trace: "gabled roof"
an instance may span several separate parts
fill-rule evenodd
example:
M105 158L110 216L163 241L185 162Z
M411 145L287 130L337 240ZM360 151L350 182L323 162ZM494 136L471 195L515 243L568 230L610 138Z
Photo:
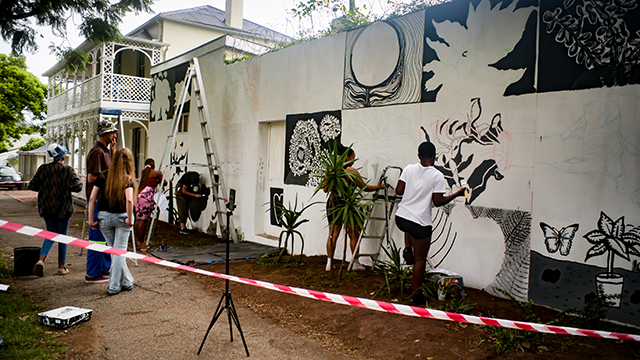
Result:
M150 24L154 24L156 19L166 19L181 22L192 23L220 29L226 32L240 34L267 39L277 42L292 40L286 35L285 35L253 22L244 19L242 29L231 27L225 23L225 12L219 9L209 5L205 5L197 7L160 13L150 20L126 35L136 37L141 36L144 31Z

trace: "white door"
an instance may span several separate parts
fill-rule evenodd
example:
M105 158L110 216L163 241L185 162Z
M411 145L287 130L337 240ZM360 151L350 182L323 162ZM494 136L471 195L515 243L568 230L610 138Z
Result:
M286 126L284 121L270 124L269 134L268 157L267 169L268 179L266 192L266 199L265 203L275 201L283 202L285 147L285 134ZM265 213L265 231L268 235L279 236L282 229L273 223L274 219L271 210Z

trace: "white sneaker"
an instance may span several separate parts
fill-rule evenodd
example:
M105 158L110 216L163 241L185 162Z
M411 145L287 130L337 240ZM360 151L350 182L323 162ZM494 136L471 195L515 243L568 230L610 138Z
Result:
M355 260L352 266L352 270L357 271L367 270L366 269L358 260Z
M332 265L328 263L325 268L325 271L329 272L332 271Z

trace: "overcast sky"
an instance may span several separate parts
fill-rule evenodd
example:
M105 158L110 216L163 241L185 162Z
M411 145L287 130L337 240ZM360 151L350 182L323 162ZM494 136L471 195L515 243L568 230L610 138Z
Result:
M291 36L296 36L301 27L309 27L308 23L300 24L289 11L303 0L244 0L244 14L243 18ZM25 54L29 71L35 74L46 84L47 79L40 76L57 62L55 56L49 54L48 46L52 42L59 45L62 40L52 35L50 29L44 28L38 28L41 36L38 41L39 49L36 54ZM226 0L157 0L152 7L155 13L159 13L205 5L210 5L224 11ZM120 27L122 33L126 34L152 18L155 14L144 13L137 15L131 14L126 17ZM382 8L387 4L387 0L357 0L357 6L367 8L366 13L371 11L378 14L382 12ZM71 20L68 29L70 46L75 47L81 44L83 39L77 36L78 31ZM316 29L326 27L330 18L326 17L315 20ZM0 42L0 53L10 53L10 43Z

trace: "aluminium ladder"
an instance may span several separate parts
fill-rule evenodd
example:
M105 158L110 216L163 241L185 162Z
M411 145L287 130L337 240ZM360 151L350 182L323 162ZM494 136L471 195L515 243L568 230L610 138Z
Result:
M160 161L159 170L164 174L165 170L174 167L185 167L189 165L196 166L203 166L208 168L211 182L211 191L216 209L216 218L222 235L225 229L229 228L229 233L234 242L238 242L232 216L229 219L229 224L225 224L227 218L221 215L228 213L225 209L225 204L228 200L224 197L228 194L225 184L210 122L210 116L207 103L206 96L203 90L204 86L198 60L195 56L191 61L185 77L185 82L179 97L179 102L174 114L171 130L168 136L163 154ZM196 102L198 115L201 128L207 162L207 165L199 164L164 164L165 158L169 157L175 145L181 116L182 116L184 104L191 85L193 85L193 92ZM157 211L151 225L147 239L147 244L149 243L154 223L159 215L159 211Z
M395 206L401 201L401 196L388 195L388 186L386 173L390 169L395 169L399 170L401 175L403 168L396 166L387 166L383 171L379 180L384 184L383 194L379 194L379 190L375 191L373 198L373 203L367 208L367 217L360 232L354 253L347 269L351 272L354 262L359 258L365 256L370 257L374 264L374 266L379 257L382 246L385 238L389 241L389 219L393 213ZM360 253L360 247L364 240L375 240L376 251L372 253ZM384 217L372 216L377 205L384 205ZM375 222L384 222L381 233L375 233Z

